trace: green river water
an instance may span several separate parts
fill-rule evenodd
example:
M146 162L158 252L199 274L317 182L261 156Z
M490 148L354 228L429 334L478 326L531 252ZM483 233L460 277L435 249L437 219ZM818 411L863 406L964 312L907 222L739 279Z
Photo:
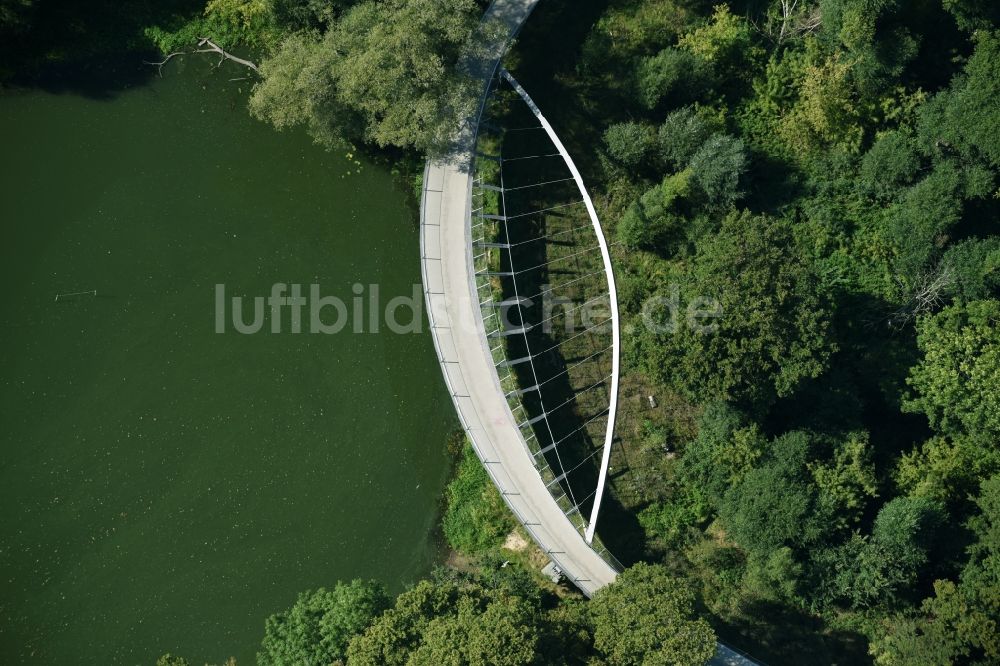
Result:
M149 664L167 650L200 664L235 657L250 665L267 615L290 605L299 591L354 577L379 578L394 592L426 573L438 555L434 524L448 466L442 443L455 422L428 334L381 333L310 335L285 333L215 333L215 284L225 284L228 295L267 296L275 282L321 285L322 293L350 299L352 284L379 284L383 303L420 282L418 240L413 210L388 171L316 148L303 133L278 133L249 117L244 107L249 85L239 68L192 59L164 68L164 77L103 99L35 91L0 96L0 207L4 317L0 354L0 449L0 664ZM59 297L55 295L94 289L98 295Z

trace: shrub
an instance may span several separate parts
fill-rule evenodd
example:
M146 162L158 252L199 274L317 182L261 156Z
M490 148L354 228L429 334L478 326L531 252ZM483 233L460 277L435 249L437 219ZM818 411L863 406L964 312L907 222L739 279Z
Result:
M713 133L711 125L691 107L685 107L669 114L659 129L658 136L658 144L660 156L666 164L676 170L687 167L691 159L706 142Z
M448 486L446 492L447 505L442 526L447 541L455 550L469 554L479 553L498 546L515 526L513 518L471 447L467 445L464 449L455 477Z
M641 105L650 110L657 109L665 100L675 104L689 103L699 98L706 88L705 81L710 78L710 71L701 60L691 53L672 48L667 48L656 55L640 61L636 77L636 96Z
M714 205L724 208L730 206L743 196L739 183L749 167L743 141L727 135L718 134L710 137L691 159L693 178Z
M649 126L634 122L627 122L610 126L604 133L604 140L611 158L621 166L630 169L637 169L644 163L651 152L654 144L654 138L653 131Z
M301 593L292 608L270 616L265 622L265 633L257 659L258 666L281 666L289 664L328 664L345 658L348 645L353 637L363 632L389 605L389 599L381 584L371 581L355 580L347 584L338 582L332 590L322 588Z

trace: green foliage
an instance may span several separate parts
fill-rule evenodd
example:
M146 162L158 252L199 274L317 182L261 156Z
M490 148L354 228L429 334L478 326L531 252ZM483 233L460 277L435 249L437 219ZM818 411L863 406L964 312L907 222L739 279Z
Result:
M628 208L617 228L619 241L628 249L670 250L679 238L682 232L683 219L680 214L681 205L692 196L692 174L689 169L666 177L661 185L650 189Z
M965 433L995 438L1000 437L1000 301L986 300L952 306L937 314L923 318L918 324L918 343L924 354L923 360L911 371L908 383L917 393L904 403L905 410L924 412L933 427L946 434Z
M674 330L661 328L664 322L655 310L648 317L658 330L643 330L637 344L646 371L698 403L727 399L761 409L780 396L789 395L804 378L819 376L825 369L834 346L829 337L829 313L826 297L817 291L815 274L796 251L788 221L734 212L724 219L719 230L701 241L681 288L686 297L714 300L723 315L700 325L717 325L712 331L685 324Z
M982 31L975 34L976 49L965 68L964 75L955 82L951 89L937 95L921 112L920 135L927 149L940 154L955 151L968 158L986 160L994 169L1000 167L1000 61L1000 34Z
M272 0L208 0L205 11L206 16L232 28L233 34L230 39L235 43L256 46L273 43L277 37L273 4Z
M912 497L927 497L951 504L961 503L974 494L980 480L1000 471L1000 448L980 438L961 436L956 438L934 437L909 453L902 456L897 465L894 475L897 485Z
M653 223L646 215L640 203L636 202L629 207L617 228L618 241L629 250L634 250L642 248L650 248L654 246L659 230L655 228Z
M866 505L876 494L877 483L868 433L863 432L850 434L846 439L836 443L832 461L809 464L814 481L819 490L821 501L831 508L835 516L835 522L840 528L857 524Z
M618 226L618 240L628 249L651 249L660 244L660 240L665 233L669 231L669 221L660 216L649 212L641 202L636 202L629 207ZM657 211L662 211L662 207L658 207Z
M756 598L778 602L798 604L800 600L800 588L804 575L804 567L796 558L791 547L780 547L764 558L754 557L749 560L743 584L745 591Z
M955 663L988 664L1000 660L1000 562L1000 476L995 475L983 482L977 503L981 512L969 522L977 540L969 549L970 558L957 585L953 581L939 580L934 583L934 596L924 600L917 616L897 616L886 621L881 634L872 644L871 651L878 666L902 666L912 664L943 665Z
M465 445L455 477L449 484L446 491L447 504L442 524L444 535L451 547L461 552L469 554L480 553L499 546L516 525L513 518L470 445Z
M896 562L915 570L927 560L927 553L933 544L935 529L943 523L945 516L943 509L937 502L929 498L912 498L901 497L892 500L883 506L875 521L872 533L873 541L882 546Z
M271 0L274 22L282 31L289 32L317 29L331 22L348 7L353 4L355 0Z
M921 162L916 142L903 131L893 131L879 138L865 155L861 163L860 184L875 198L883 201L893 199L906 186L912 184L921 166Z
M651 55L665 47L683 31L692 17L691 2L684 0L650 0L643 2L630 2L613 4L596 24L583 45L581 60L582 67L592 73L607 66L608 62L618 62L639 56Z
M565 666L572 664L583 664L598 663L594 656L592 630L586 602L581 600L565 600L560 604L546 613L547 632L543 635L541 648L543 655L541 663Z
M939 254L945 234L960 220L962 209L960 194L961 183L959 173L949 165L943 164L931 174L907 191L900 202L889 210L888 232L897 254L895 261L899 273L911 281L918 277Z
M420 150L442 149L448 142L459 119L465 117L475 103L476 84L453 68L461 50L472 36L478 20L478 8L473 0L390 0L386 2L360 4L349 10L327 35L324 47L342 55L333 62L340 97L344 104L360 112L366 121L365 138L381 146L413 146Z
M656 502L642 510L638 516L639 522L648 540L658 542L665 549L679 551L690 540L692 528L699 522L704 520L708 507L698 502L698 498L688 495L679 500Z
M751 86L753 94L737 109L738 121L744 137L752 145L766 153L786 160L791 154L790 148L782 138L781 128L796 100L796 93L810 57L809 53L786 49L771 54L762 71L755 74ZM815 41L811 39L805 43L815 48Z
M864 133L856 92L851 84L849 63L842 57L831 56L824 61L807 65L797 83L797 99L779 125L780 136L802 162L808 162L820 153L834 149L856 153L860 148Z
M453 66L469 43L477 23L477 9L474 0L390 0L356 4L333 23L322 37L306 34L291 35L261 66L263 81L255 87L250 104L252 114L281 128L304 123L320 143L334 146L357 138L382 146L411 147L421 151L436 153L444 150L459 119L469 114L477 99L475 82Z
M685 107L667 115L658 132L658 142L660 157L670 167L677 170L686 168L695 155L714 133L715 126L693 107Z
M991 237L987 239L972 238L961 242L946 250L941 262L953 273L957 294L966 300L978 300L1000 295L1000 237Z
M654 665L701 666L715 653L715 634L704 619L693 619L694 596L690 589L665 567L640 563L623 572L613 584L599 591L589 604L594 630L594 645L610 666Z
M639 123L630 122L611 125L604 133L604 142L612 159L624 168L635 170L642 166L647 159L654 146L654 133L650 127Z
M711 80L711 72L706 62L690 52L674 48L666 48L656 55L644 59L640 62L636 75L636 98L647 109L655 109L667 102L677 105L695 101L705 93Z
M300 31L318 29L333 21L336 15L354 2L350 0L208 0L200 15L188 18L176 17L170 22L155 24L146 28L145 35L164 53L189 50L203 37L208 37L224 48L243 46L270 51L277 47L282 40Z
M976 643L986 643L980 636L988 636L987 632L996 631L996 622L970 606L954 582L939 580L934 583L935 596L924 600L921 606L921 617L897 616L885 622L884 633L871 645L871 652L878 666L951 666L956 663L965 663Z
M564 91L579 90L587 119L606 115L659 129L656 154L642 153L642 168L607 168L610 184L597 197L618 218L620 302L630 325L623 328L626 381L652 385L670 399L663 418L677 430L702 408L698 432L634 503L651 557L665 556L681 575L697 579L708 608L747 634L759 629L774 660L799 663L804 644L785 629L800 610L813 611L835 626L913 649L892 663L990 663L982 638L956 638L960 627L982 626L992 609L991 565L938 588L940 600L918 601L934 576L955 573L963 537L979 548L984 531L961 534L980 484L1000 466L999 352L1000 247L995 224L1000 204L1000 41L995 3L882 0L824 0L797 3L786 16L780 3L685 3L668 31L639 30L635 17L661 6L656 0L612 2L589 39L585 67L555 69ZM828 628L809 637L811 655L819 642L834 640L836 660L853 648ZM932 437L906 412L923 412L936 432ZM685 305L707 316L685 320ZM948 12L969 32L954 30Z
M705 409L699 420L697 437L686 447L678 469L679 477L688 488L695 489L717 508L728 487L741 481L761 457L766 449L766 442L757 425L751 422L745 414L726 403L710 403Z
M181 657L177 657L169 653L163 655L156 660L155 666L189 666L189 662L185 659Z
M640 203L636 202L629 207L618 226L617 231L619 242L627 249L632 250L654 247L660 230L655 225L646 215Z
M712 205L724 208L729 207L743 196L739 183L749 167L743 141L730 136L717 134L709 138L693 156L690 165L694 180L699 186L708 198Z
M913 589L918 575L929 560L934 532L944 521L944 512L940 504L928 498L904 498L895 499L885 505L878 515L870 538L855 535L851 540L821 561L826 571L834 574L828 584L830 597L850 603L855 609L897 603L900 597Z
M1000 474L995 474L982 482L979 495L976 501L979 510L979 514L970 519L969 526L976 539L968 549L969 561L962 573L962 585L969 598L989 616L1000 619ZM1000 657L1000 633L994 631L990 640L981 641L984 645L988 642L991 646L986 650L994 657ZM999 624L994 620L994 628Z
M943 6L953 14L958 25L965 30L986 30L1000 25L1000 7L992 0L942 0Z
M270 47L275 45L281 36L274 12L274 0L208 0L202 15L166 28L158 25L147 28L146 35L162 52L168 53L190 49L197 44L200 38L208 37L225 49L241 45L256 47Z
M434 584L423 581L398 597L394 606L375 620L364 633L353 640L347 652L348 662L354 666L386 666L456 664L468 664L472 666L517 666L535 663L538 655L539 636L542 632L542 616L532 604L502 590L490 590L477 585Z
M766 557L782 546L803 547L816 542L829 527L826 517L818 512L818 490L811 480L807 466L811 444L806 433L794 432L780 437L773 442L769 456L758 466L747 472L739 483L735 484L725 493L719 512L728 534L753 556Z
M880 87L901 77L907 64L917 55L918 42L906 29L893 22L903 5L897 0L826 0L823 4L823 35L828 44L835 44L842 49L851 65L852 74L863 97L868 98L878 95Z
M274 125L279 130L304 124L316 141L326 146L334 146L361 132L362 121L358 113L342 102L337 95L335 78L323 55L324 43L314 35L303 33L286 38L277 52L261 64L262 81L255 85L249 104L251 114Z
M733 76L760 57L760 51L754 42L752 27L744 18L733 14L726 3L721 3L716 6L709 22L685 35L678 41L678 46L712 65L715 70L724 76Z
M373 620L389 606L389 599L379 583L355 580L349 583L338 582L332 590L322 588L300 594L295 604L288 610L270 616L265 623L265 635L256 659L259 666L281 666L294 663L327 664L344 659L351 639L365 630Z

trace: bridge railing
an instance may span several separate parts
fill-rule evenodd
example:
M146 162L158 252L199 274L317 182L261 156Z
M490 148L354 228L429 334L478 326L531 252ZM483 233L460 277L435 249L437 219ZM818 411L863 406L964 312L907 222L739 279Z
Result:
M563 558L563 553L547 548L543 544L555 542L531 507L519 495L516 484L510 477L502 465L497 464L498 454L489 438L485 434L484 421L469 393L461 370L450 356L447 347L448 339L455 331L444 307L433 307L438 301L431 285L440 284L440 276L434 274L440 270L440 257L434 255L441 249L428 243L426 235L421 233L422 266L424 281L425 298L431 305L427 310L428 323L434 332L433 339L444 373L445 383L455 405L458 418L476 453L482 462L491 480L516 518L533 540L541 546L548 557L582 590L590 596L599 587L584 578L572 577L573 568ZM425 170L425 197L434 194L427 191L427 170Z
M512 358L506 341L510 331L505 328L512 293L505 293L503 280L512 275L513 266L504 271L502 239L507 209L503 199L500 147L491 142L492 137L480 132L490 99L501 80L498 62L480 106L478 119L473 125L475 136L469 208L469 234L475 290L479 303L480 313L498 381L520 430L521 438L540 477L563 512L582 536L586 539L588 524L581 505L592 497L594 493L579 502L570 494L567 468L554 469L546 457L547 446L540 442L533 425L546 415L535 418L523 400L524 390L512 368L516 362L526 360ZM590 546L613 568L621 572L624 566L598 540ZM516 281L513 297L518 298L525 294L517 294Z

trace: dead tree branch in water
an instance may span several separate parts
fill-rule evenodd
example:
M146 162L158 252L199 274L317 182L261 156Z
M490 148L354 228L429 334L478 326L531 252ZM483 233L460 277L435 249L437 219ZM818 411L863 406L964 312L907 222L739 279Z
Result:
M255 63L236 56L230 53L215 43L209 37L200 37L197 45L199 48L192 51L179 51L171 53L159 62L143 61L144 64L158 67L158 74L162 79L162 67L174 57L188 55L198 53L215 53L220 55L220 59L216 67L220 67L226 60L230 60L236 63L259 73L258 67Z
M212 52L220 54L219 67L227 59L249 68L258 73L258 66L252 62L235 56L229 53L206 37L201 37L198 44L199 48L207 45L210 48L201 48L195 53L205 53Z
M164 60L157 62L143 61L144 64L149 65L154 65L158 67L158 74L161 79L162 77L162 67L171 59L176 56L182 56L188 54L185 52L173 52L166 56Z

